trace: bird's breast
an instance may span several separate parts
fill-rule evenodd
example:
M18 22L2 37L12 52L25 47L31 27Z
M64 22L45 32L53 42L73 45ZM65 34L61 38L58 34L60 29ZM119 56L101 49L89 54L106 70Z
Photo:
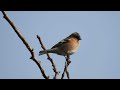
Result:
M65 53L63 54L69 54L70 55L76 52L78 49L80 45L80 41L79 41L75 39L71 38L68 43L66 43L60 46L60 51L63 52Z

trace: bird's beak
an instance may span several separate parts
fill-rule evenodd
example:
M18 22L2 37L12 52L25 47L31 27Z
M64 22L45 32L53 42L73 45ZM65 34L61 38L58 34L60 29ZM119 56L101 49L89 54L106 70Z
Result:
M81 36L79 39L80 40L82 40Z

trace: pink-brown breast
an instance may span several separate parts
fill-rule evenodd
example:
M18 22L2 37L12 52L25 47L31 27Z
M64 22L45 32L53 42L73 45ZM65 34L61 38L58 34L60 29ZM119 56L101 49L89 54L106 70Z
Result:
M68 39L70 40L66 43L60 46L59 47L60 52L59 50L58 54L61 55L65 55L69 54L70 55L76 52L78 49L80 45L80 41L75 38L70 38L72 39Z

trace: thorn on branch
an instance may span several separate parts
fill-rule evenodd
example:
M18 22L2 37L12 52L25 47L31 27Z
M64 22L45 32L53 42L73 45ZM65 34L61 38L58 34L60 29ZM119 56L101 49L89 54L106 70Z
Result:
M30 58L31 59L33 59L32 55Z

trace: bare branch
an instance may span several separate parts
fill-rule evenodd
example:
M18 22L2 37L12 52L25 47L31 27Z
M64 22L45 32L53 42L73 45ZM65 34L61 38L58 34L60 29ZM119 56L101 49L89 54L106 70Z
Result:
M68 67L71 62L70 60L70 56L68 54L67 57L65 57L66 60L64 70L62 74L61 80L62 78L63 80L65 73L66 72L68 80L69 79L70 79L69 73L67 67L68 69Z
M56 78L59 73L57 70L55 63L54 64L53 60L47 52L47 56L48 58L46 59L50 60L51 64L52 62L53 70L55 73L54 79L56 79ZM39 35L37 35L37 37L41 46L43 49L44 50L46 50L45 46L43 44Z
M45 79L49 79L49 76L46 76L46 75L39 61L36 59L33 48L30 47L30 46L25 39L20 33L17 28L16 28L14 24L8 17L4 11L2 11L3 15L3 16L8 22L11 26L18 36L22 41L31 54L31 58L29 59L32 59L38 66L42 74Z

